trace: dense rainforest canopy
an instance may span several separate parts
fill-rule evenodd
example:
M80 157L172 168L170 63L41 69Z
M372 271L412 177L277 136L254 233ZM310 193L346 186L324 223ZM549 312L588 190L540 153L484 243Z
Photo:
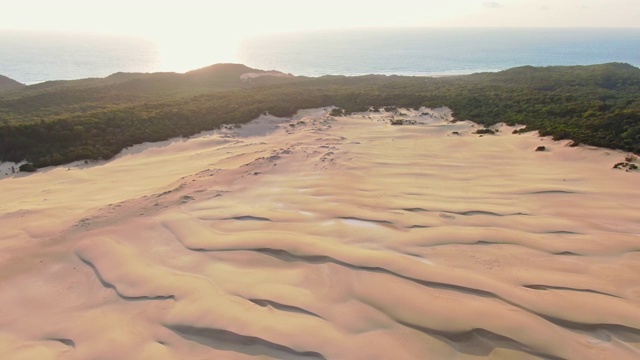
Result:
M456 119L473 121L487 126L502 122L526 125L526 130L538 130L543 135L551 135L556 139L572 139L576 142L640 153L640 69L627 64L611 63L602 65L540 68L526 66L499 72L447 77L418 77L373 75L352 77L338 76L324 76L319 78L262 76L245 82L239 78L243 74L261 71L234 64L220 64L182 74L172 73L117 73L105 78L50 82L0 91L0 161L29 161L37 167L62 164L81 159L109 159L126 147L148 141L157 141L179 136L188 136L228 124L246 123L264 112L279 116L292 116L298 109L337 106L349 112L364 111L372 106L427 107L447 106L453 110Z

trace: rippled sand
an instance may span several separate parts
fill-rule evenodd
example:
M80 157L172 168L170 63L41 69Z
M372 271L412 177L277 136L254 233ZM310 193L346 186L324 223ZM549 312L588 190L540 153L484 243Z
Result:
M530 134L513 135L507 126L494 136L471 134L477 128L469 122L449 123L447 109L428 110L428 115L404 111L417 125L390 126L388 113L374 113L333 119L323 109L303 111L293 119L262 118L240 129L125 153L113 161L84 168L54 168L28 176L0 180L0 351L3 359L475 359L640 359L640 174L611 169L625 154L605 149L575 148ZM548 151L533 151L542 144Z

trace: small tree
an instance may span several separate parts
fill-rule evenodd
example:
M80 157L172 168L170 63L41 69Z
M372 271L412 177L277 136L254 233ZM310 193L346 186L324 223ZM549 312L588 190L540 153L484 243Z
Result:
M491 134L491 135L495 134L495 131L491 129L485 128L483 129L479 129L473 133L476 134L482 134L480 135L487 134Z
M19 171L22 172L34 172L38 169L31 163L26 163L21 165L20 164Z

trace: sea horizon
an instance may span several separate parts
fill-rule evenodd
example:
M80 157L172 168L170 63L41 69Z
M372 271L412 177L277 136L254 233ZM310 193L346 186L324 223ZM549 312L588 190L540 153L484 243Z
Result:
M414 76L443 76L500 71L519 66L554 66L589 65L620 61L640 68L640 28L496 28L376 28L286 33L253 36L226 47L222 54L195 46L191 53L185 45L181 49L164 46L161 42L140 37L95 34L55 33L0 30L0 74L29 85L48 81L103 77L119 72L185 72L218 63L239 63L261 70L275 70L302 76L344 75L353 76L372 74Z

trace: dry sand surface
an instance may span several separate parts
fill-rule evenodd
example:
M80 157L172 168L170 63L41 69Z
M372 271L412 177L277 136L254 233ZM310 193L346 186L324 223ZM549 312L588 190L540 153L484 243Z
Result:
M389 113L370 113L332 119L324 109L304 110L290 120L264 116L248 125L190 139L131 149L110 162L81 167L60 167L0 180L0 352L2 359L349 359L639 359L640 351L640 173L611 169L625 154L610 150L568 146L533 134L515 135L505 125L496 136L471 134L478 127L468 122L450 123L448 109L409 111L402 117L416 119L416 125L391 126ZM533 151L542 144L548 151Z

